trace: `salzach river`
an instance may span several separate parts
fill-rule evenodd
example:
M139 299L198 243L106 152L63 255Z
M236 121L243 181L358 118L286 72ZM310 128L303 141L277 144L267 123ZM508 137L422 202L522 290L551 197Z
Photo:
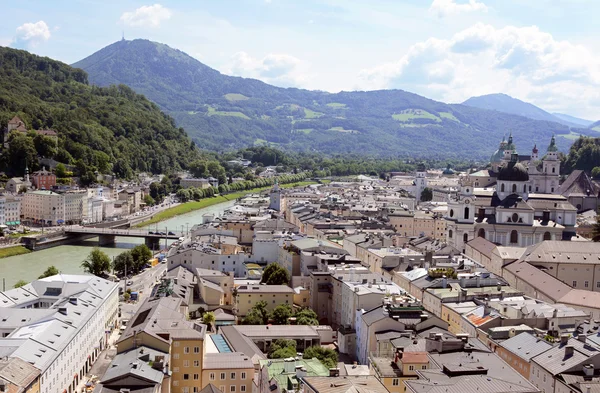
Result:
M0 259L0 290L2 290L3 278L6 289L12 288L15 283L22 279L29 282L36 279L49 265L54 265L63 273L82 273L81 264L93 248L98 246L98 238L93 238L73 245L60 246L23 255ZM234 205L236 201L228 201L166 220L157 224L150 225L149 229L158 228L159 231L164 231L166 227L170 230L186 230L194 225L202 222L202 216L207 213L219 215L228 208ZM119 254L124 250L143 243L143 239L117 237L115 245L111 247L101 247L111 258ZM165 246L163 241L160 246Z

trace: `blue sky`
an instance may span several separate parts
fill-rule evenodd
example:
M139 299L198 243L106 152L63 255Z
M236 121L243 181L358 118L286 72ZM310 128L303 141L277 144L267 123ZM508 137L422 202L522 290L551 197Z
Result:
M223 73L261 79L272 84L330 91L399 88L445 102L460 102L472 96L500 92L531 102L551 112L556 111L595 120L600 118L600 26L597 21L600 10L600 0L395 0L384 1L330 0L324 1L292 0L189 0L149 2L120 0L0 0L1 14L8 15L0 26L0 45L20 48L69 63L79 60L120 38L123 30L127 39L144 38L161 42L183 51Z

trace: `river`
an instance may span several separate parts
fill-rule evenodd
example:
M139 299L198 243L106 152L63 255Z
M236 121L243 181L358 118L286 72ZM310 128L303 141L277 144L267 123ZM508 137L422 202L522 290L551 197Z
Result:
M48 266L55 265L61 273L82 273L81 264L93 248L98 246L98 238L94 238L75 244L55 247L22 255L0 259L0 278L4 280L5 289L11 289L15 283L20 280L30 281L34 280L45 271ZM150 228L157 228L162 232L166 227L170 230L186 230L202 222L202 217L205 213L220 215L225 210L235 204L235 200L214 205L172 218L159 223L148 226ZM122 252L144 242L144 239L117 237L114 246L100 248L112 258ZM3 284L0 279L0 290Z

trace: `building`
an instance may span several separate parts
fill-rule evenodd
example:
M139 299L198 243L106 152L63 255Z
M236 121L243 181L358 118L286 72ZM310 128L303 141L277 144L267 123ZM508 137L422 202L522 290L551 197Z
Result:
M237 293L234 311L239 318L243 317L260 301L265 301L267 304L267 310L271 311L277 306L281 304L286 304L293 305L294 290L286 285L239 285L236 290Z
M560 186L558 192L568 200L572 205L576 207L579 213L590 210L597 211L600 204L600 187L598 182L593 181L583 170L574 170L564 181Z
M47 171L44 167L40 170L32 173L31 176L32 185L39 190L51 190L56 184L56 175L50 171Z
M331 374L328 368L315 358L311 359L301 359L289 358L287 359L272 359L260 361L260 371L258 381L258 392L292 392L299 391L302 385L302 379L308 377L329 377Z
M20 225L21 221L21 198L13 196L5 196L4 199L4 216L5 220L4 224L8 226L15 226Z
M12 392L19 393L39 393L40 385L40 370L19 358L4 358L0 360L0 391L12 393Z
M223 392L245 392L249 393L253 391L254 366L248 355L238 352L230 352L226 353L207 353L204 358L202 373L202 387L212 384L216 386Z
M68 191L64 193L65 209L65 222L68 224L79 224L88 217L88 194L86 190L76 190L74 191Z
M541 338L535 336L529 333L521 333L499 343L495 351L499 356L515 370L529 380L530 380L531 359L547 351L553 347L553 344Z
M205 189L211 187L211 184L208 179L202 178L183 178L180 180L180 184L182 188L196 188Z
M106 347L109 334L117 326L118 298L117 284L95 276L85 275L68 275L61 274L38 280L19 288L0 293L0 306L2 318L0 322L2 356L6 359L18 358L39 370L39 393L74 392L76 387L97 359L101 351Z
M51 191L39 191L25 192L22 201L22 212L23 220L40 225L44 224L50 226L63 224L65 221L65 196Z
M310 376L303 377L304 388L306 393L343 393L354 392L385 393L389 393L388 389L374 376L364 376L361 375L357 376L312 377Z
M130 321L116 344L118 354L129 351L143 345L153 349L170 355L170 362L168 366L168 371L171 375L171 391L184 391L193 392L195 388L203 387L202 375L204 352L204 340L206 332L206 326L187 320L187 315L181 314L181 307L182 299L174 297L153 297L147 299L140 307L137 313Z

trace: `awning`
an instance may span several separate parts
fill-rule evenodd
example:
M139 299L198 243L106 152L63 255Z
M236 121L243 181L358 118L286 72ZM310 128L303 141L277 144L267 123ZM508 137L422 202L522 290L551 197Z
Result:
M58 222L57 223L61 224L64 223L64 220L60 219L56 221Z

